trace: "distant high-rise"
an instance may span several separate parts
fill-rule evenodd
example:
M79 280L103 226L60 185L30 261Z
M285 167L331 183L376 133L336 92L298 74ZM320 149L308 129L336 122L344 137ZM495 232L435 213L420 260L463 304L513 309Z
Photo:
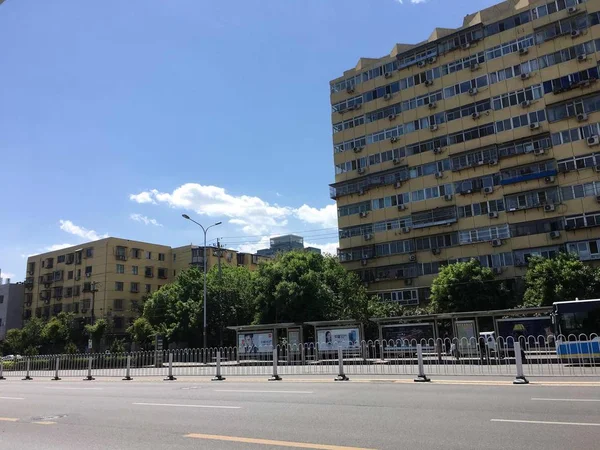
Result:
M257 251L257 254L263 256L273 256L279 253L283 253L298 250L304 250L320 254L322 250L312 247L304 247L304 239L300 236L290 234L282 236L276 237L270 239L270 248L266 249L261 249Z

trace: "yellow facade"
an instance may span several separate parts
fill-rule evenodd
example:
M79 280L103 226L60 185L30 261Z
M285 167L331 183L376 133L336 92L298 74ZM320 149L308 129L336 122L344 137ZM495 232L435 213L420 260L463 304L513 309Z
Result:
M95 318L106 318L112 321L115 333L122 333L133 319L139 315L144 298L175 279L179 272L195 265L203 269L203 248L191 245L174 248L167 246L110 237L72 247L28 257L25 284L24 319L35 317L48 318L62 311L75 313L77 317L92 319L92 309ZM207 269L217 264L221 251L221 264L244 266L254 271L267 258L232 250L207 247Z
M467 16L461 29L436 29L428 40L415 45L397 44L389 55L379 59L361 59L355 67L331 82L335 183L331 185L331 195L337 202L340 233L339 257L348 269L357 272L372 291L383 298L415 306L426 299L431 282L442 265L475 257L505 279L522 278L530 255L550 256L561 250L576 252L585 262L600 259L600 91L598 64L600 48L600 0L507 1Z

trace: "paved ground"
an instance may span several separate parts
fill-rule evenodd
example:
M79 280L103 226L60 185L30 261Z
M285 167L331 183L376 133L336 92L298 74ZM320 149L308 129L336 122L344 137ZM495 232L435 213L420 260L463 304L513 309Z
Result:
M563 385L535 384L514 387L506 380L456 378L429 384L414 383L407 378L394 383L381 380L368 382L362 378L340 383L319 379L272 382L235 379L222 382L211 382L204 379L163 382L150 380L138 381L23 381L9 380L0 382L0 440L3 448L38 449L147 449L151 448L236 450L247 449L309 448L331 450L378 449L510 449L596 449L600 440L600 384L591 385L578 380L557 380Z

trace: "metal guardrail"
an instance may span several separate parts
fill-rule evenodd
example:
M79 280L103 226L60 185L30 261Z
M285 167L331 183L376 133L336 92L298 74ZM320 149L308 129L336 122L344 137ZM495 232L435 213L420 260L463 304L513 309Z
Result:
M352 376L417 376L416 381L427 381L434 376L514 376L516 382L525 382L529 376L573 377L600 376L600 339L597 335L587 336L572 336L531 336L487 341L483 339L435 339L379 341L366 341L346 344L343 348L331 343L294 345L281 345L265 350L232 347L201 349L183 349L112 354L72 354L31 356L0 362L0 380L10 377L29 380L35 377L59 380L63 378L80 378L88 380L115 377L130 380L139 377L162 377L169 381L182 377L212 377L217 380L238 376L268 377L272 380L279 380L287 376L302 375L334 376L336 380L346 380Z

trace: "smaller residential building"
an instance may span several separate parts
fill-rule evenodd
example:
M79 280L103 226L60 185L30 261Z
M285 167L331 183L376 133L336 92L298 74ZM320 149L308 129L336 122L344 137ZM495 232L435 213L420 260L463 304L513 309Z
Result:
M10 283L9 279L5 284L0 284L0 341L5 339L7 331L14 328L21 328L22 324L22 312L24 296L24 283Z
M298 250L304 250L320 254L322 250L312 247L304 247L304 242L303 237L290 234L277 237L270 238L270 248L266 249L261 249L257 251L257 254L263 256L273 256L279 253L283 253Z

